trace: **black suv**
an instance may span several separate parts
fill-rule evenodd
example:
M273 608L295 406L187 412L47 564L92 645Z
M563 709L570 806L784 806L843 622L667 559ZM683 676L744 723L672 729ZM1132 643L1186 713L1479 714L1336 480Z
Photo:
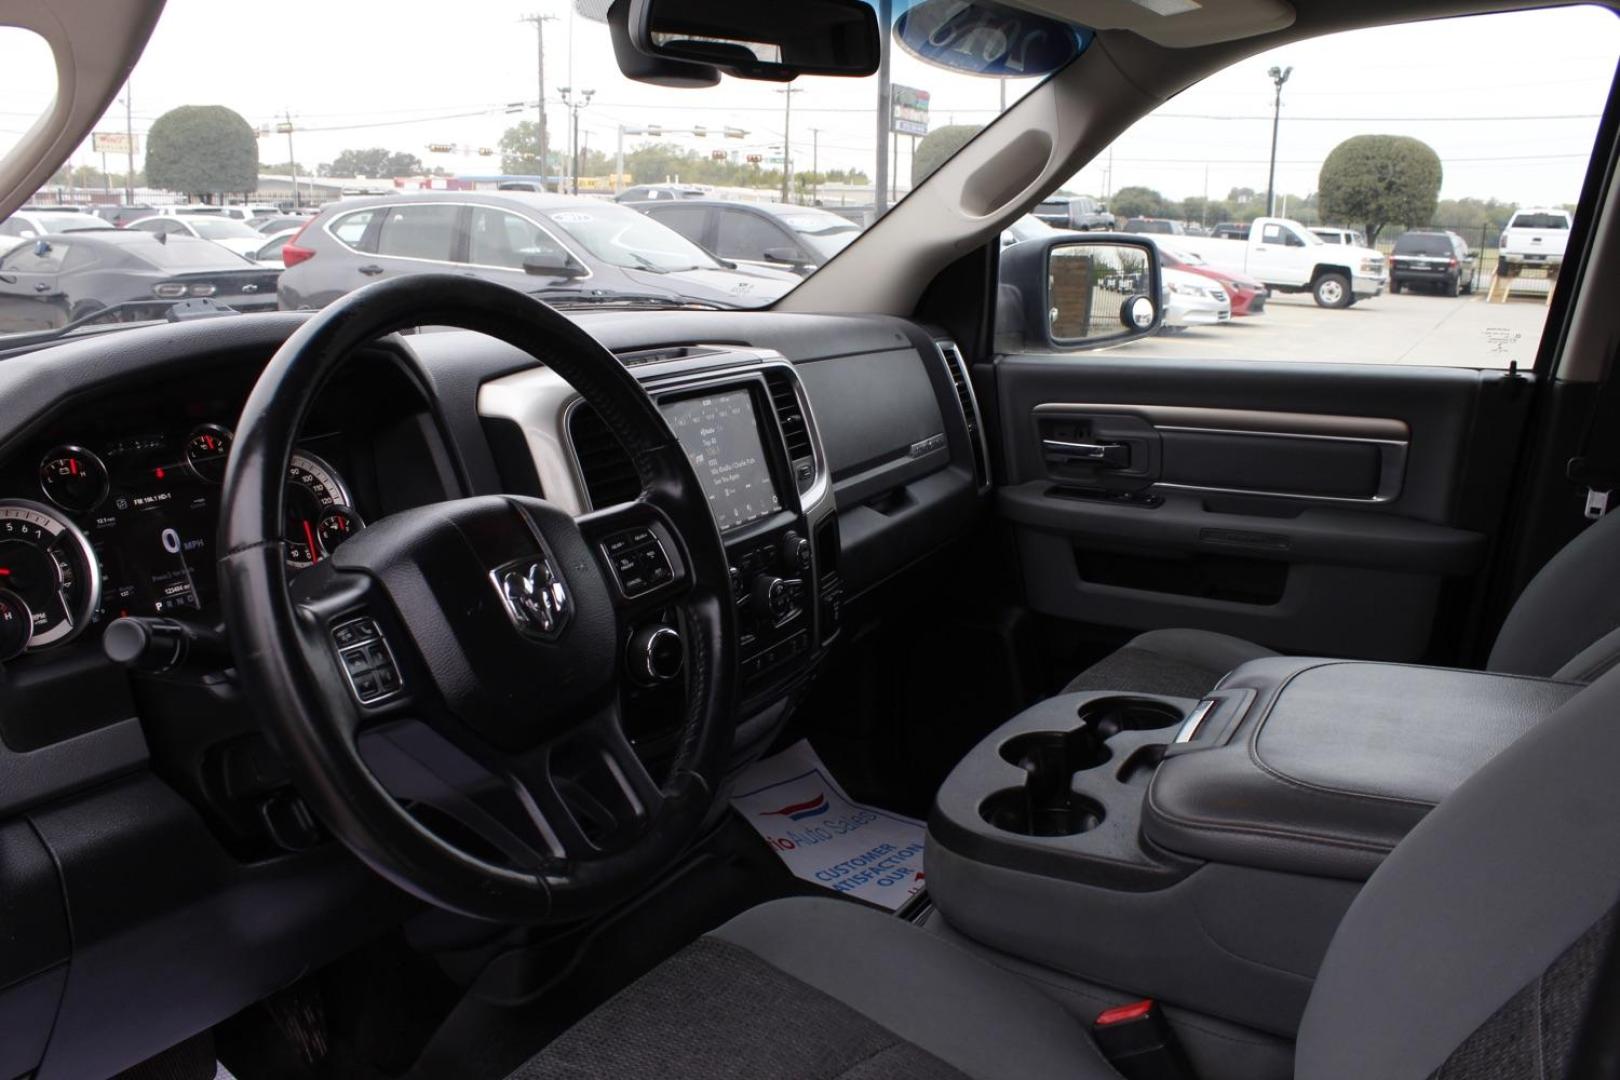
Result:
M1413 230L1402 234L1396 240L1389 263L1391 293L1398 293L1405 286L1422 284L1435 287L1441 294L1454 296L1473 291L1477 257L1457 233L1441 230Z

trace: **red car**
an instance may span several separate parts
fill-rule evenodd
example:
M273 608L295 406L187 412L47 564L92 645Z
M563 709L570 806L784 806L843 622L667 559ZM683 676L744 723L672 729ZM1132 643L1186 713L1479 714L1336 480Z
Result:
M1208 266L1197 256L1187 252L1176 251L1161 245L1159 249L1163 265L1210 278L1220 283L1230 295L1232 317L1258 315L1263 312L1267 294L1265 285L1259 281L1245 275L1237 275Z

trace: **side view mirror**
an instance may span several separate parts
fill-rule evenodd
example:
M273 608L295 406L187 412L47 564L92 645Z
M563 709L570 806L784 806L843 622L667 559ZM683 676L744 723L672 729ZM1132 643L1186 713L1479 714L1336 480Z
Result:
M796 267L807 265L807 260L803 252L793 247L772 247L764 250L763 254L766 261Z
M1155 244L1145 238L1119 234L1094 234L1081 238L1064 235L1014 245L1001 253L1001 285L1017 292L1019 303L1001 306L997 335L1014 332L1028 344L1066 351L1118 344L1157 332L1163 317L1160 256ZM1021 326L1004 325L1015 318Z
M586 274L586 269L565 253L557 252L535 252L525 254L522 259L522 269L530 275L557 277L578 277Z

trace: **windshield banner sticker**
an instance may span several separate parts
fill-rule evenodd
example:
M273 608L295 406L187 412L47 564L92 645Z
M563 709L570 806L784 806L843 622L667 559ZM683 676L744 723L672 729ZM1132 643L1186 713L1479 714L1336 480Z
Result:
M924 887L922 822L851 801L834 780L808 742L802 740L781 753L755 764L739 779L730 805L754 829L798 878L895 910Z

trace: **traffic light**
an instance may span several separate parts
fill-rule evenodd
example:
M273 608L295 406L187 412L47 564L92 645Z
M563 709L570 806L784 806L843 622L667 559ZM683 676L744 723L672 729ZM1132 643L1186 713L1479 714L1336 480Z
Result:
M747 154L746 159L749 164L758 165L763 161L763 155L755 153L757 154Z
M648 125L646 129L646 135L653 137L661 137L662 130L660 125Z
M695 125L691 130L692 135L699 138L704 138L707 134L707 130L705 126L699 125Z
M711 159L717 161L724 161L727 156L727 152L720 149L711 150Z
M479 157L488 157L493 156L494 152L493 149L486 147L480 147L477 152Z
M454 150L452 144L436 143L431 143L426 147L430 153L450 153Z
M748 134L747 130L728 126L723 129L723 134L725 138L740 139L744 138Z

